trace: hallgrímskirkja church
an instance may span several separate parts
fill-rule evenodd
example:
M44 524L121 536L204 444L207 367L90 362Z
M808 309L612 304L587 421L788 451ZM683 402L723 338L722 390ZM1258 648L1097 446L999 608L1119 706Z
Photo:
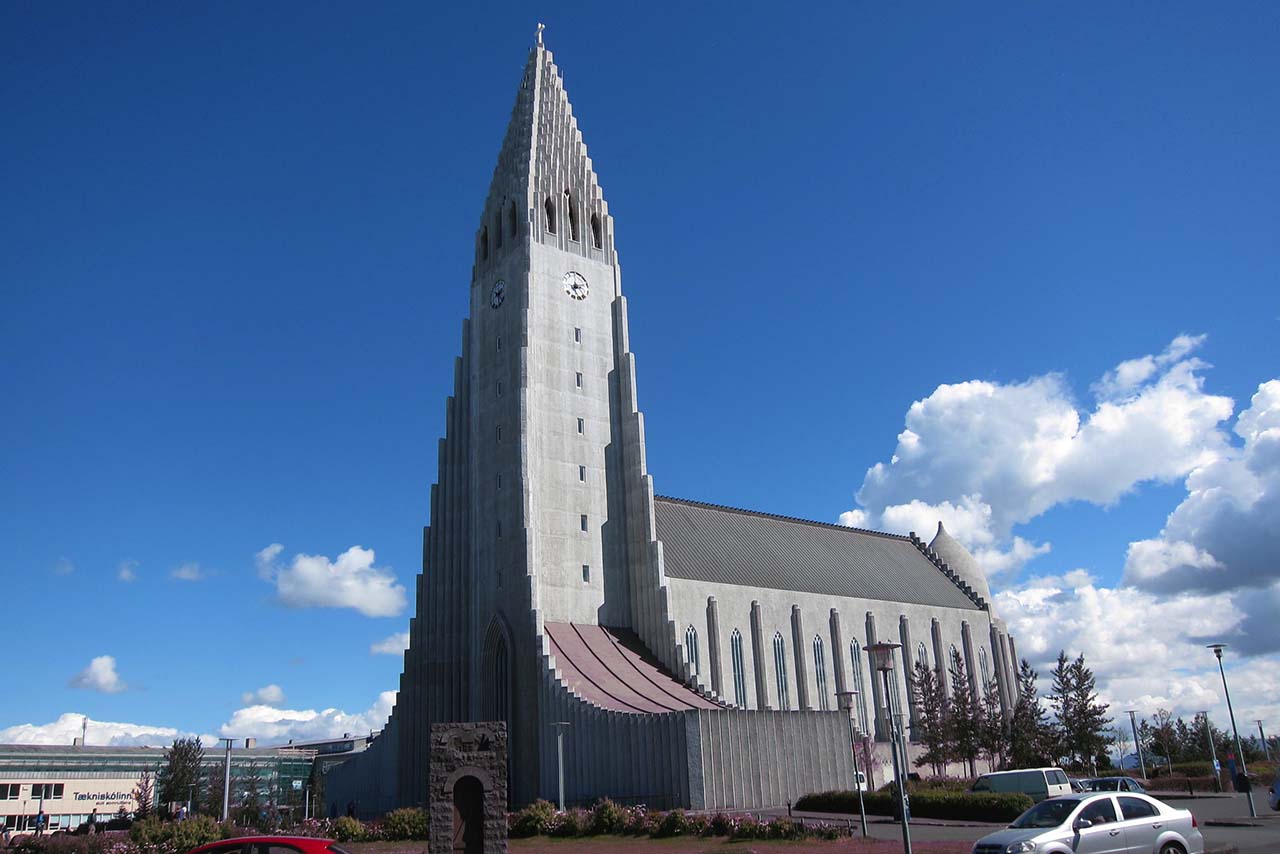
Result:
M556 723L565 722L566 799L577 804L603 797L660 808L741 809L781 804L809 792L853 787L847 712L837 709L837 693L855 690L853 718L874 756L872 783L882 783L891 727L886 701L909 722L916 716L902 678L919 661L944 671L954 653L964 660L975 694L994 679L1006 716L1015 701L1013 641L993 612L984 571L940 525L933 542L656 495L650 476L612 218L556 66L540 35L526 65L477 231L470 300L430 505L413 617L396 707L380 738L329 774L325 799L340 812L351 802L365 815L426 802L431 723L505 720L509 736L508 794L512 807L557 794ZM866 646L884 640L901 644L891 699L870 664Z

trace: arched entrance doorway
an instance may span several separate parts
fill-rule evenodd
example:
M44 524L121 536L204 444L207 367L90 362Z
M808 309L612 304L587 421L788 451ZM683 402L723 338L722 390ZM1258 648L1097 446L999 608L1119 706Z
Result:
M484 789L482 783L475 776L467 775L458 779L453 788L453 851L468 854L483 854L484 846Z

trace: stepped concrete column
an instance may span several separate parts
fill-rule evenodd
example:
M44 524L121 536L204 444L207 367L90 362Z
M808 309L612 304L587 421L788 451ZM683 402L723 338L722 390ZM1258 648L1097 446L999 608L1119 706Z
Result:
M835 676L836 694L838 695L847 691L847 687L841 626L839 613L837 609L831 608L829 619L829 626L832 648L832 664Z
M970 625L967 621L962 621L961 627L962 643L962 650L965 660L970 682L971 692L976 702L980 703L986 691L986 685L979 685L979 675L975 660Z
M753 657L753 665L757 703L757 708L762 710L771 708L768 699L765 661L766 661L761 620L761 609L758 601L752 600L750 608L750 627Z
M872 668L871 675L871 683L875 716L874 720L875 740L880 741L888 741L891 727L885 717L886 713L885 707L886 698L883 692L883 685L878 673ZM869 610L866 614L866 646L871 646L877 642L875 619L873 614Z
M719 627L717 602L714 596L709 596L707 602L707 612L708 648L710 663L711 686L716 695L722 699L724 695L722 680L720 634Z
M951 689L949 675L949 663L944 648L940 621L934 617L931 622L931 638L934 651L935 666L942 695L948 699L951 695Z
M802 710L813 710L810 701L806 662L804 653L805 645L805 637L803 631L801 608L794 603L791 612L791 624L794 650L793 654L796 676L798 708Z
M903 681L906 691L907 704L912 740L916 738L916 729L919 718L919 713L911 687L911 681L914 677L914 649L911 642L911 637L909 619L906 615L900 615L899 624L900 641L902 645L901 652L904 676Z

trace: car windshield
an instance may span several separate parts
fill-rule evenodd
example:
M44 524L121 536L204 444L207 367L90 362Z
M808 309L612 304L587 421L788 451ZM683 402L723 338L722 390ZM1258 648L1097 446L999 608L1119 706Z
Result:
M1056 800L1052 799L1041 802L1023 814L1009 826L1015 828L1050 828L1062 825L1077 806L1079 802L1075 800Z
M1119 787L1119 781L1115 779L1104 779L1090 780L1086 787L1093 791L1116 791Z

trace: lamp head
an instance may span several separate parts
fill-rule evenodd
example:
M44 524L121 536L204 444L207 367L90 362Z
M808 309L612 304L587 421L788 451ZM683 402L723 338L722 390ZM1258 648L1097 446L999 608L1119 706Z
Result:
M855 698L859 692L851 690L837 692L838 706L841 710L853 711Z
M872 669L882 672L890 672L894 671L893 652L901 647L900 643L886 642L881 641L864 647L870 656Z
M1220 660L1222 659L1222 650L1228 647L1228 645L1224 643L1215 643L1206 646L1206 648L1213 650L1216 657Z

